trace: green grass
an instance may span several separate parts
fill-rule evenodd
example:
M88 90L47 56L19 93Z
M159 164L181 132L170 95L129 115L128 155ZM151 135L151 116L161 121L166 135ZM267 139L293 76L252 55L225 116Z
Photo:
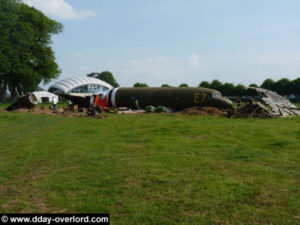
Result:
M33 212L111 213L111 224L297 224L295 216L299 216L300 126L300 117L273 119L231 119L206 116L191 116L164 114L118 115L109 114L107 118L100 119L84 118L71 118L23 113L0 113L0 213Z
M8 107L11 103L6 103L0 102L0 108L4 109Z

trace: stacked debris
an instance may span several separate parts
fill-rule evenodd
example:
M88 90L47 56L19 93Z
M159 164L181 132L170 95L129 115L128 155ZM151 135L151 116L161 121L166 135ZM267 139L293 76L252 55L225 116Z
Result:
M295 115L300 116L300 109L298 108L287 99L281 96L276 93L266 89L250 87L252 89L256 90L257 93L262 97L262 101L271 108L271 113L275 116L286 116Z
M250 101L251 102L239 108L236 108L234 112L233 110L233 115L231 116L238 117L255 117L266 118L270 118L274 117L268 108L261 103L260 102Z
M269 118L273 118L285 116L300 116L300 109L298 108L288 100L274 92L262 88L248 87L254 90L261 96L261 102L257 102L252 100L247 104L239 108L235 109L232 116L237 117L252 117Z
M14 87L14 88L12 92L15 97L16 95L16 99L15 102L6 108L7 111L17 110L22 108L27 109L29 109L35 107L36 104L38 104L38 100L36 96L32 93L30 92L26 94L23 93L23 85L19 83Z
M17 97L16 102L12 104L8 107L5 109L8 111L17 110L22 108L26 108L29 109L35 107L36 104L38 104L38 100L35 95L31 94L33 93L28 93L28 94L20 96Z
M61 97L65 98L73 103L71 104L73 105L77 105L79 109L80 108L89 108L91 104L90 102L91 98L91 96L85 96L83 97L74 95L64 94L60 94Z

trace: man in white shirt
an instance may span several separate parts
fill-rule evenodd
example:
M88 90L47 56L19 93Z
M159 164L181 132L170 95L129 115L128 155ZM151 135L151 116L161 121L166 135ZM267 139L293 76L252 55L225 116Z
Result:
M53 96L52 98L52 102L51 100L53 110L56 110L57 99Z

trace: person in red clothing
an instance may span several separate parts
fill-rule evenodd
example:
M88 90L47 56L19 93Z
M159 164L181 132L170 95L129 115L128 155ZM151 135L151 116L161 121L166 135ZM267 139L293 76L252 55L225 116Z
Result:
M98 115L98 114L103 112L103 108L101 106L101 100L99 96L97 95L94 95L90 96L90 105L88 109L87 114L90 116Z
M107 104L107 96L105 96L102 94L98 95L97 95L94 102L95 106L97 106L101 107L102 111L104 112L106 108Z

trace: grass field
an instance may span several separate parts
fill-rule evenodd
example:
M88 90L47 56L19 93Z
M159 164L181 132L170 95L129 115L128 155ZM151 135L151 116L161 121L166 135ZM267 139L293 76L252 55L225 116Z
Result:
M231 119L206 116L187 116L176 114L109 115L103 119L81 118L71 118L23 113L1 113L0 118L0 213L29 212L111 213L111 224L297 224L300 214L299 175L300 167L300 117L273 119Z

